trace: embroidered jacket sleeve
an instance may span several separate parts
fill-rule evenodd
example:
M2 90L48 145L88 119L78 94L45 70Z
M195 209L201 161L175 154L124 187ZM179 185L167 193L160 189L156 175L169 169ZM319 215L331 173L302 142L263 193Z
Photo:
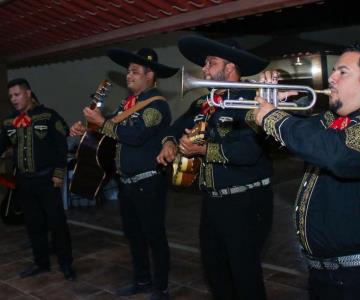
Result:
M360 178L360 124L353 125L342 131L331 129L322 124L320 117L315 116L305 119L292 116L284 111L274 110L266 115L263 121L263 126L267 134L271 135L279 142L301 158L310 163L323 168L327 169L335 175L344 178Z
M163 100L156 100L138 112L134 114L124 121L117 124L110 120L106 120L103 126L100 130L100 132L108 136L117 140L121 143L136 146L142 145L156 134L165 126L169 125L171 118L170 108L167 102Z
M13 144L12 142L13 141L14 143L14 138L16 141L16 130L13 128L12 128L11 124L13 120L13 116L8 116L8 118L2 121L4 122L1 123L0 132L0 156L2 155L4 151L5 151ZM12 141L11 140L9 136L10 136L14 137Z
M53 148L56 149L55 156L55 161L54 163L55 167L53 177L64 178L67 162L67 137L69 132L69 128L63 118L57 113L53 111L50 124L51 134L53 138L53 142L57 146Z

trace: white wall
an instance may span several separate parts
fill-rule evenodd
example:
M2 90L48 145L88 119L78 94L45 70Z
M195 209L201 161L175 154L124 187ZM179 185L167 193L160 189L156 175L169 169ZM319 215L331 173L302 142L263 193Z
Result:
M33 90L38 97L41 103L58 111L70 125L74 122L82 119L82 109L90 103L90 95L95 92L101 80L107 79L114 83L109 95L106 100L105 111L113 111L117 106L120 100L127 95L125 84L125 69L111 61L107 56L89 58L79 60L8 70L8 76L9 80L18 77L25 77L30 83ZM159 35L155 37L122 44L117 46L134 51L144 47L150 47L155 49L159 56L159 62L176 67L185 66L186 70L192 72L193 75L200 76L200 68L186 60L180 53L177 48L177 39L185 33L176 33ZM185 100L180 100L181 71L176 75L171 78L158 80L158 84L159 88L168 99L172 110L174 119L187 109L194 98L202 93L200 90L186 94Z
M74 122L82 119L82 109L90 103L90 96L97 88L102 79L107 79L112 82L113 86L106 101L105 111L111 111L115 109L121 99L127 95L125 84L125 69L114 63L106 56L96 57L24 68L8 70L8 80L18 77L24 77L28 79L34 91L42 103L58 111L70 125ZM181 36L190 34L187 32L174 32L154 36L120 44L112 47L121 47L135 52L142 47L152 47L158 52L160 62L175 67L185 66L185 70L195 77L201 77L201 68L186 60L177 49L177 41ZM181 72L168 79L159 79L158 84L159 88L168 99L175 119L188 108L192 100L204 93L204 90L195 90L186 94L184 100L180 100ZM260 38L244 37L241 41L244 47L250 48L259 43ZM290 64L287 60L273 62L268 68L277 68L281 67L291 73L295 70L287 70ZM331 70L335 57L328 57L328 66ZM257 76L251 77L257 81ZM288 65L287 68L281 64Z

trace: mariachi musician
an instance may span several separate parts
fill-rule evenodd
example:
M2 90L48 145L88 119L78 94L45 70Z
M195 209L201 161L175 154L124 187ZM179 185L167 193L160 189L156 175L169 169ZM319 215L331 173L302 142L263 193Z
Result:
M50 271L50 261L48 245L48 230L50 230L54 240L55 249L61 270L66 280L76 280L76 275L72 267L72 249L69 229L66 220L61 193L66 167L66 158L67 150L66 137L69 129L62 117L55 111L42 105L35 99L28 80L21 78L9 81L8 86L9 98L14 110L1 124L0 135L0 154L11 145L14 151L14 161L17 170L16 177L16 195L21 201L26 225L33 252L34 262L20 273L21 278L27 277Z
M140 293L147 293L154 289L149 299L168 299L169 249L165 229L165 204L167 188L165 175L159 170L155 158L161 148L161 131L168 127L171 121L170 109L168 104L155 87L156 77L165 78L173 75L179 70L159 63L157 53L151 48L143 48L135 54L122 49L110 49L108 55L113 61L127 69L127 87L130 94L120 105L118 114L114 118L105 119L98 109L85 108L83 112L87 121L99 125L99 132L117 141L116 159L117 172L120 176L120 185L119 196L124 232L129 241L133 261L134 277L131 285L122 287L117 290L118 296L128 296ZM75 123L70 130L71 135L84 134L85 127L80 123ZM149 248L153 259L154 271L152 276L150 271ZM129 115L125 120L123 115Z
M173 124L163 142L163 148L156 160L166 166L173 161L178 151L187 157L202 156L202 161L199 177L199 186L203 193L200 229L200 239L201 255L206 278L214 298L227 300L236 299L265 299L265 294L260 259L261 246L269 232L272 221L272 205L273 197L269 178L272 172L271 164L263 151L261 143L262 138L248 123L254 124L251 120L247 120L247 110L223 110L210 107L207 100L208 94L194 101L188 111ZM254 75L267 66L268 62L242 49L236 39L228 39L220 42L197 36L188 36L179 40L178 46L180 51L188 60L202 67L204 78L210 80L238 82L242 76ZM189 137L191 130L198 122L206 122L205 143L194 144ZM229 97L235 99L242 97L253 100L254 95L251 91L229 90ZM213 101L221 101L228 96L228 91L218 90Z

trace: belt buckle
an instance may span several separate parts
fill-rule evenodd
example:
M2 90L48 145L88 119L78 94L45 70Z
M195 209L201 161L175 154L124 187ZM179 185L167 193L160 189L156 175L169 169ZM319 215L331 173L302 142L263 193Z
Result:
M340 268L342 266L337 257L328 259L324 258L326 259L315 258L307 257L307 260L308 258L310 268L318 269L323 270L336 270Z
M222 194L221 190L214 190L210 192L211 196L214 198L221 198L223 194Z
M262 186L262 183L259 181L255 182L254 181L253 186L256 187Z
M224 195L232 195L233 194L232 189L233 188L227 187L223 190L225 190L225 192L221 194Z

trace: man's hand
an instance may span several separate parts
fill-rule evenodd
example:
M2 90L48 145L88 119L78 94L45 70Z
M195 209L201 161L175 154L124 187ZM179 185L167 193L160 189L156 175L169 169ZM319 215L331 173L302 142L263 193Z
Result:
M79 121L75 123L71 126L70 131L70 136L76 136L83 135L85 133L86 129L84 125Z
M53 176L52 178L53 186L56 188L61 188L63 184L63 179Z
M191 131L190 129L185 129L186 134L183 135L179 142L179 149L182 154L188 157L192 157L196 155L205 155L206 153L207 148L206 144L201 145L199 144L194 144L187 135L192 132Z
M253 112L255 119L256 123L260 126L262 126L262 122L264 117L271 111L275 109L275 108L272 104L268 103L265 99L258 96L254 99L259 103L259 108L255 109Z
M88 122L98 125L100 127L102 126L105 121L105 119L98 108L94 109L90 109L89 107L85 107L83 111L85 117Z
M280 75L278 71L274 70L267 70L261 73L260 72L259 82L262 83L277 84ZM287 101L287 99L288 97L298 95L298 92L290 90L286 90L288 91L279 91L277 95L278 101Z
M156 156L156 161L160 164L161 164L167 167L168 163L172 163L175 158L177 154L177 147L172 141L168 141L164 143L161 151L157 157Z

